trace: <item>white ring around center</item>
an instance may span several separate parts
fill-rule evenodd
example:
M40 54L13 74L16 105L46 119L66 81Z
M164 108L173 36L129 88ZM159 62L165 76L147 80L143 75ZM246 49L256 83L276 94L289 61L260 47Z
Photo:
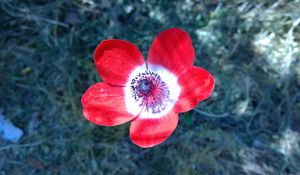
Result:
M139 117L144 118L159 118L165 115L171 111L178 98L180 94L181 89L177 81L177 77L165 68L161 66L150 64L148 64L148 70L156 73L160 76L162 81L164 81L169 91L169 100L167 101L167 105L165 109L159 113L155 113L149 112L152 110L147 111L142 109L142 106L140 106L142 98L138 100L140 101L136 101L132 93L131 89L131 85L132 79L134 79L140 73L144 73L146 70L146 64L137 67L132 71L124 88L125 96L125 101L126 107L128 112L136 116L139 115Z

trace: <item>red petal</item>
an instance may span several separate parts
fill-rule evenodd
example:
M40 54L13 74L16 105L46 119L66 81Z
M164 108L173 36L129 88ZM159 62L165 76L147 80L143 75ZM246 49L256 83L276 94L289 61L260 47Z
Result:
M136 67L144 63L144 59L142 55L136 46L126 41L114 39L110 40L105 40L100 43L97 47L94 54L94 59L98 73L103 80L111 84L116 85L125 85L128 79L129 75L134 69Z
M161 117L159 118L148 118L139 116L134 120L132 122L130 128L130 137L133 142L137 145L144 148L151 147L159 144L166 140L172 133L175 129L178 123L178 114L172 111Z
M214 77L207 71L199 67L193 66L186 70L183 74L179 76L178 81L178 82L182 89L179 97L174 107L174 111L179 112L185 112L190 110L199 104L199 102L208 98L212 94L214 87Z
M82 97L81 102L83 106L83 116L88 120L98 125L109 126L113 126L121 124L129 121L135 117L135 116L127 112L126 109L124 97L124 93L123 88L119 87L115 87L108 84L104 82L100 83L97 83L93 85L84 93Z
M171 71L176 74L178 74L193 65L195 55L191 40L187 32L181 29L177 28L172 28L164 31L159 34L154 41L151 47L148 54L149 63L163 66Z

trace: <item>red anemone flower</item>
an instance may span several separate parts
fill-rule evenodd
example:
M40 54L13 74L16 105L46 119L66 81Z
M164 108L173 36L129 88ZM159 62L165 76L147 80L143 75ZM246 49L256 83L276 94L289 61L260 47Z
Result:
M177 126L178 120L178 113L189 111L199 104L199 102L206 99L212 94L214 87L214 78L209 72L199 67L193 66L194 58L195 54L190 37L184 30L177 28L172 28L164 31L159 34L154 41L149 50L147 64L144 60L143 56L136 46L127 41L114 39L102 41L97 47L94 54L94 61L99 75L104 82L97 83L91 86L83 95L81 100L83 107L83 115L86 119L95 124L105 126L116 126L132 120L130 127L130 139L137 145L144 148L154 146L160 144L170 136Z

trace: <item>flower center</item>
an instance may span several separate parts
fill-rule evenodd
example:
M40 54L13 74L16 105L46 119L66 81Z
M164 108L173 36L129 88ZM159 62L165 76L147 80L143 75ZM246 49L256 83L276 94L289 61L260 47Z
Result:
M131 86L130 87L132 96L135 100L136 102L140 102L139 106L143 106L146 111L154 114L159 113L165 109L168 103L170 93L168 88L166 84L161 78L161 76L154 72L150 71L145 71L144 73L140 73L133 78L131 82Z
M159 118L166 115L172 110L180 95L181 89L177 81L177 76L172 73L165 68L161 66L152 64L148 64L148 68L145 63L144 65L137 66L129 75L128 80L124 88L125 102L126 108L128 112L135 116L142 118Z
M146 95L150 93L153 88L153 86L154 86L152 81L146 78L145 79L141 79L138 85L137 92L138 90L140 94Z

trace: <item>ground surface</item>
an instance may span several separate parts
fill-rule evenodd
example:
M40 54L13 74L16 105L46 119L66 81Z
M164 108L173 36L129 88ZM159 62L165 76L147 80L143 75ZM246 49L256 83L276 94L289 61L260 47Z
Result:
M24 135L18 143L11 143L0 140L0 175L23 174L140 174L196 174L219 175L245 174L254 175L274 174L293 175L300 174L300 60L299 56L300 40L300 0L251 0L221 1L216 0L184 1L133 1L119 0L114 2L107 0L96 2L92 0L71 1L63 0L50 1L44 0L1 0L0 5L1 24L0 29L0 106L3 114L24 131ZM80 99L83 92L93 83L101 81L96 72L93 62L93 52L98 43L103 39L115 38L124 39L136 44L146 57L148 49L155 36L161 31L170 27L181 27L191 35L197 58L195 64L209 70L216 78L216 87L213 96L188 113L181 114L178 128L166 142L152 149L142 149L132 144L128 136L129 124L111 128L96 126L82 118Z

